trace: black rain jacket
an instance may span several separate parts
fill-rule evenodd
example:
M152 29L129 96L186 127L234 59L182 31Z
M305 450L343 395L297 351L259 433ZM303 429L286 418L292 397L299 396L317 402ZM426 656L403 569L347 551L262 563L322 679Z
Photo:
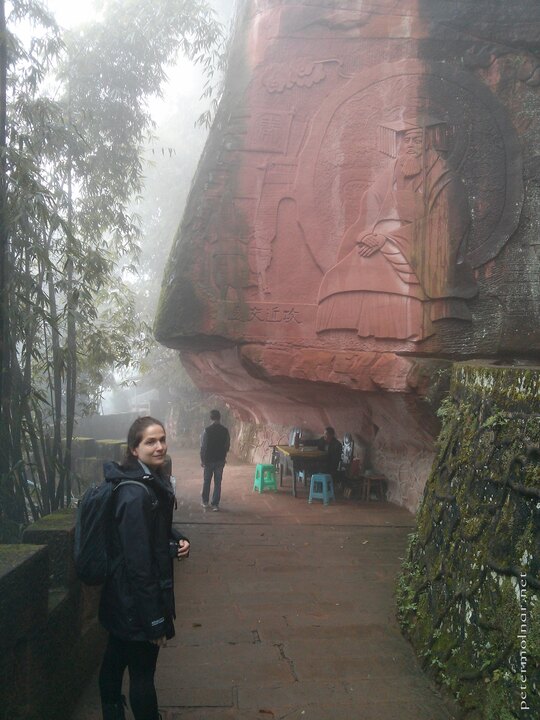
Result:
M213 463L225 463L227 454L230 448L230 435L228 429L219 422L215 422L204 429L201 439L200 457L203 465Z
M105 480L116 484L130 479L144 484L146 488L136 484L123 485L114 491L112 522L110 541L111 572L102 589L99 616L101 624L112 634L124 640L137 641L149 641L164 636L171 639L174 635L175 602L173 584L173 561L170 550L170 540L188 539L172 527L174 495L169 479L146 473L137 460L129 467L110 462L104 464Z

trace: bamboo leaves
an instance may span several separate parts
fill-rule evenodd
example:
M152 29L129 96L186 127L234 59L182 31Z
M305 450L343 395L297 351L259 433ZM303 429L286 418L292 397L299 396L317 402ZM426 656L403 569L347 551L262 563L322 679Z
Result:
M150 1L116 0L105 3L100 19L75 32L61 33L50 14L36 0L14 0L0 52L0 78L5 77L5 98L0 103L0 157L2 164L0 191L0 238L1 242L0 303L0 497L3 517L20 523L71 503L74 479L71 452L77 417L99 405L101 394L114 371L140 362L148 350L151 333L123 279L136 270L141 227L130 209L132 200L143 188L142 152L154 128L147 100L160 92L167 66L180 50L211 72L223 31L208 5L200 0Z

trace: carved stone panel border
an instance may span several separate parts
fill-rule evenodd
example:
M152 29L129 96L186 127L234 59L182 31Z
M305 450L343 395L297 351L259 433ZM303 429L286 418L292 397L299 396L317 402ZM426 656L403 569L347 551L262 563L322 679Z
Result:
M371 184L385 159L377 150L377 130L381 123L399 120L412 111L440 115L453 130L447 160L462 177L468 195L472 222L465 259L475 268L487 263L498 254L517 227L523 202L522 160L518 137L505 109L485 84L469 73L442 63L430 63L409 59L400 62L381 64L356 75L346 84L328 96L312 119L308 135L299 155L297 180L293 194L298 202L298 217L313 256L324 273L334 264L340 236L345 232L348 221L343 211L338 217L334 200L343 192L356 197Z

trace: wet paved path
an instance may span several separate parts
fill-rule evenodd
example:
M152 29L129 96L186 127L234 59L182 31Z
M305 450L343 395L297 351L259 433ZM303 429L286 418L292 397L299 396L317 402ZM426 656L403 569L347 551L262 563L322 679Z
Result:
M309 506L305 493L295 499L284 487L277 493L257 494L252 491L253 466L230 462L225 469L220 513L206 512L200 507L201 470L194 451L180 451L173 454L179 504L175 519L192 542L191 557L176 568L177 636L160 652L156 682L163 720L413 720L449 720L458 714L423 674L408 643L401 636L395 618L394 585L413 518L407 511L388 504L341 501L326 508L318 501ZM71 720L96 720L100 718L96 675Z

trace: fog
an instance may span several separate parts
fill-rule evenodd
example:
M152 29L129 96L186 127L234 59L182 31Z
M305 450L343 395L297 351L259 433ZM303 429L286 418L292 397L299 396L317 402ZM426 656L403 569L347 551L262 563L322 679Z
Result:
M140 217L142 231L140 261L137 275L126 273L125 278L134 290L139 310L151 325L158 300L161 278L176 230L180 222L190 185L208 133L208 128L199 122L201 115L209 106L209 100L202 97L205 79L200 66L180 55L176 62L166 68L167 79L161 95L150 98L149 107L155 126L143 157L144 187L139 198L133 200L132 211ZM133 411L140 412L171 413L171 405L175 403L198 407L203 401L181 368L174 352L156 346L141 369L135 371L131 368L114 371L109 378L109 386L103 390L99 411L103 414ZM76 5L69 0L50 0L48 6L61 26L71 30L102 19L103 3L84 2ZM221 22L227 27L230 22L234 3L225 1L212 3ZM164 388L159 379L166 376L169 384ZM156 363L160 370L154 373ZM165 394L171 400L163 400Z
M37 2L6 4L9 55L0 70L7 78L7 94L1 101L7 118L0 135L4 137L4 186L0 185L4 211L0 228L0 475L11 478L1 516L15 523L15 536L23 524L71 503L78 475L72 450L88 416L128 412L149 413L167 420L172 432L198 427L205 403L184 372L175 353L157 345L151 332L163 271L208 131L195 121L210 108L210 99L200 99L205 85L204 60L216 71L213 81L219 87L219 59L224 37L213 15L206 15L200 4L177 5L177 14L171 15L168 0L106 0L98 5L51 0L47 6L57 23L52 22ZM215 0L219 21L227 28L233 7L227 0Z

